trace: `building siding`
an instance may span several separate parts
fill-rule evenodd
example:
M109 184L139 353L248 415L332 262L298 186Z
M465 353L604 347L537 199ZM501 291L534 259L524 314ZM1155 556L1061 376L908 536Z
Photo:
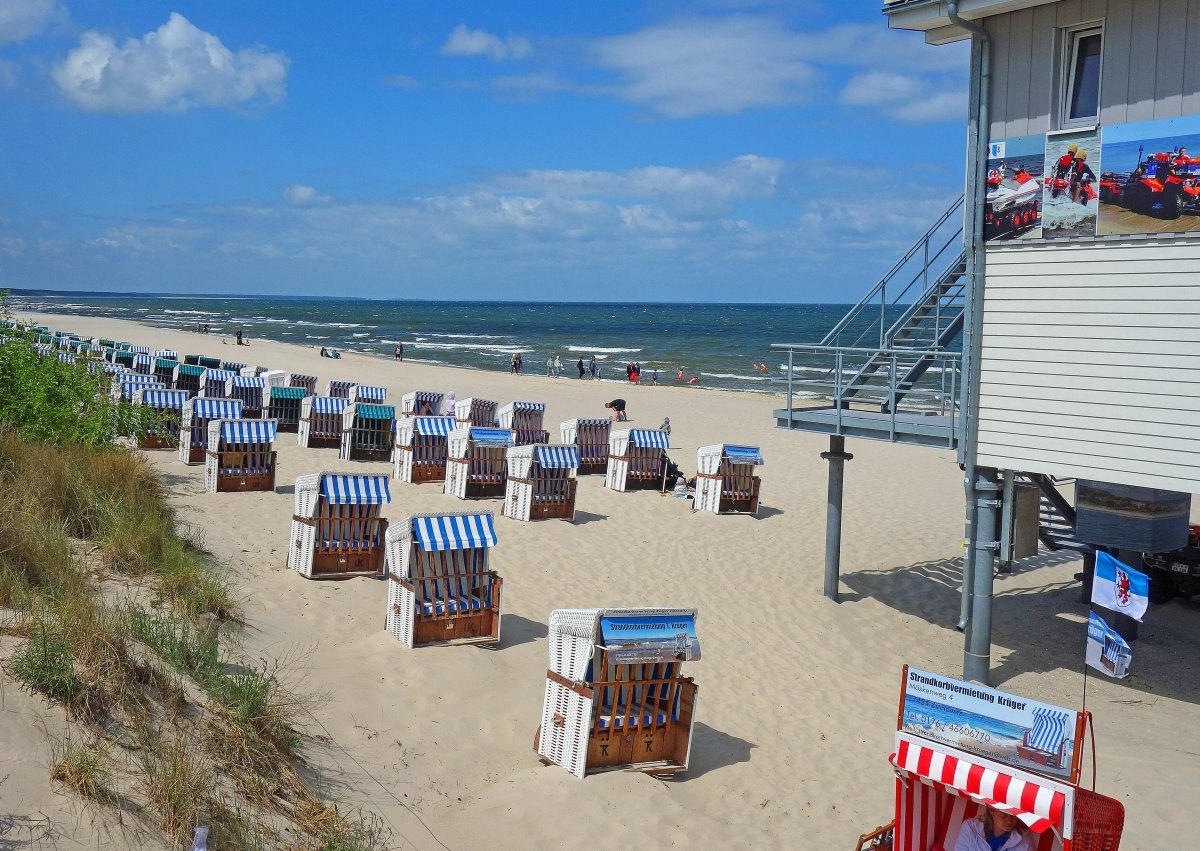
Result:
M999 139L1046 133L1057 129L1052 118L1057 103L1060 71L1057 43L1061 28L1102 20L1105 25L1099 123L1116 124L1200 114L1200 0L1064 0L986 19L993 40L990 138Z
M1200 493L1200 272L1200 241L1176 239L1012 246L988 251L983 323L979 425L979 461L987 466Z

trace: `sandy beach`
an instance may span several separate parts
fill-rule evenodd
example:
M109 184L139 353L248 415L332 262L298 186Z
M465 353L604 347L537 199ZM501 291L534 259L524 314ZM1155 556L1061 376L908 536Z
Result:
M340 462L334 449L300 449L293 434L280 434L276 493L206 494L201 466L184 466L172 452L149 453L169 484L180 519L202 530L205 547L235 576L249 622L237 638L248 656L289 659L293 681L323 697L305 728L305 757L330 794L380 814L402 848L665 847L851 849L859 834L891 819L894 785L889 762L902 664L955 676L962 673L962 636L956 631L963 522L961 475L951 451L848 440L841 605L821 597L825 534L826 440L773 428L775 397L674 386L653 387L466 370L348 355L337 361L319 358L318 350L255 339L243 349L219 338L107 319L17 313L17 318L81 333L217 356L318 376L386 386L392 403L415 388L545 404L552 443L562 420L605 415L604 401L626 398L632 426L655 428L668 416L673 426L671 458L692 475L698 445L725 442L762 446L762 510L757 518L691 513L689 503L651 492L617 493L603 489L603 476L581 476L575 524L555 520L523 523L500 516L500 500L463 503L437 486L392 482L393 503L383 511L393 522L412 512L492 510L499 540L491 566L505 578L501 646L407 649L384 631L386 583L370 579L312 582L284 568L295 478L321 470L392 474L391 464ZM547 666L546 620L555 607L695 606L703 658L685 671L701 686L689 772L665 781L634 772L612 772L577 780L560 767L542 765L532 750ZM1200 657L1200 601L1177 601L1151 609L1134 648L1133 675L1123 682L1088 676L1087 708L1095 714L1097 790L1126 802L1125 849L1157 849L1192 833L1198 818L1187 793L1200 785ZM1070 553L1043 555L996 581L993 686L1051 703L1080 707L1087 607L1078 601L1080 562ZM0 715L0 813L51 825L56 837L35 847L120 847L120 828L50 789L42 724L57 730L62 714L7 683Z

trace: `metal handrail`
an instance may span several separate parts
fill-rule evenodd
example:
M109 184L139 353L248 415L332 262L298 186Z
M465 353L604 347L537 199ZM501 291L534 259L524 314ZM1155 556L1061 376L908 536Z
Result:
M919 278L925 282L924 292L929 288L928 275L929 262L933 262L929 256L929 245L934 235L954 214L962 209L965 197L961 195L957 199L865 295L850 310L820 342L824 345L829 345L839 338L842 332L870 306L874 306L877 295L880 309L879 330L881 347L884 342L884 327L886 323L886 308L898 303L909 291ZM887 297L887 287L892 280L918 252L923 252L925 260L920 271L910 279L897 295L894 291L890 304ZM940 257L947 247L962 237L962 225L936 252L933 259ZM851 345L857 344L875 323L871 324Z

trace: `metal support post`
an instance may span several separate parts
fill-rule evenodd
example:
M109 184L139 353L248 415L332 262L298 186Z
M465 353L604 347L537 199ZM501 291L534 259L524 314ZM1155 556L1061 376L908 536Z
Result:
M844 464L854 456L844 451L844 437L839 435L830 435L829 451L821 453L821 458L829 462L827 501L827 520L824 595L837 603L840 575L840 560Z
M1001 486L993 479L994 472L978 467L971 494L975 509L975 520L968 546L972 548L974 569L972 576L970 615L965 637L964 664L964 679L985 684L989 684L991 640L992 598L996 552L999 545L996 535Z

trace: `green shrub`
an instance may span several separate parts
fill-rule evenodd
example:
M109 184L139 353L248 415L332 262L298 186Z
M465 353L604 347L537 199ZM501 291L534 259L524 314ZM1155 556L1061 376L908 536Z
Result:
M85 688L75 671L73 654L62 633L39 618L27 643L14 654L11 663L12 673L25 689L43 695L53 701L71 707L84 696Z

